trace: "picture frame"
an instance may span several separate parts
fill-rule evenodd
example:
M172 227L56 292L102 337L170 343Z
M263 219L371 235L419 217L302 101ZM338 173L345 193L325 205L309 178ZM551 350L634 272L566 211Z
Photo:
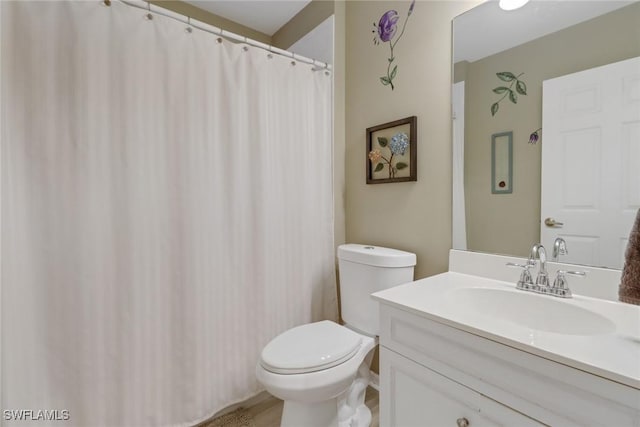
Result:
M511 194L513 191L513 131L497 133L492 135L491 158L491 194Z
M375 126L366 129L366 146L367 150L366 163L366 184L373 184L417 181L417 116L412 116Z

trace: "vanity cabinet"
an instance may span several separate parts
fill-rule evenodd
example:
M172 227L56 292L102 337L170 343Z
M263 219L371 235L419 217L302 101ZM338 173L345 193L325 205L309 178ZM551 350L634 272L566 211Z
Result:
M386 394L381 400L390 404L385 407L383 425L408 427L439 426L481 427L490 426L539 426L544 425L445 377L382 346L381 351L381 372L384 382L381 388Z
M385 427L466 426L470 427L503 425L508 426L640 426L640 390L527 352L457 328L445 321L438 321L381 301L380 368L380 426Z

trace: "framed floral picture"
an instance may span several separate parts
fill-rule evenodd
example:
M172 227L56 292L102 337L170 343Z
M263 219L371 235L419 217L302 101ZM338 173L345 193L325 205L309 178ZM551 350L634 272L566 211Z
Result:
M367 139L367 175L366 180L367 184L398 182L417 181L417 116L413 116L372 127L366 129Z

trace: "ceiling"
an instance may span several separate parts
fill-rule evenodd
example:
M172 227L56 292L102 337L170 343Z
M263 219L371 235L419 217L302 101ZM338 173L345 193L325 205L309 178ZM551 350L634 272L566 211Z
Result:
M504 11L499 8L497 0L491 0L455 18L454 23L454 62L465 60L472 62L485 57L568 27L633 3L638 0L621 1L617 0L580 0L566 1L532 0L522 8L512 11Z
M187 0L186 2L194 6L248 27L263 33L269 36L273 36L278 30L305 7L312 0Z

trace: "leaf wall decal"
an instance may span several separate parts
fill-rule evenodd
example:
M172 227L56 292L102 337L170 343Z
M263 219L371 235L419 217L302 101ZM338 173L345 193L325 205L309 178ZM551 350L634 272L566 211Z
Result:
M497 75L497 76L500 80L508 82L512 81L517 78L516 77L513 73L509 72L500 72L495 74Z
M502 95L499 100L491 105L491 113L494 117L499 108L499 103L508 96L511 103L517 104L518 99L518 95L527 95L527 88L525 82L519 79L525 73L521 73L516 76L514 73L505 71L496 73L496 76L502 81L509 82L509 86L498 86L493 89L493 92L499 95Z

